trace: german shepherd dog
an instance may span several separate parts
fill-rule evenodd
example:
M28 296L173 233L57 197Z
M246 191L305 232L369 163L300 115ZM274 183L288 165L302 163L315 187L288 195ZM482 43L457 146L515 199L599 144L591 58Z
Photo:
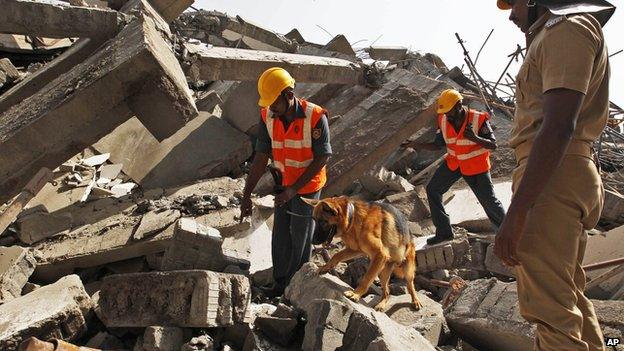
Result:
M345 296L356 302L366 293L376 277L380 278L383 294L381 301L375 306L376 310L381 311L385 309L389 295L389 281L392 274L407 281L407 286L416 310L422 307L417 295L414 285L414 281L416 270L416 250L410 235L405 217L395 208L389 204L371 203L350 199L344 196L318 200L301 198L308 204L314 206L313 215L317 225L314 236L314 244L329 243L335 237L340 238L346 247L334 255L324 266L319 269L319 274L327 273L341 262L365 255L370 259L371 263L366 273L355 290L344 291Z

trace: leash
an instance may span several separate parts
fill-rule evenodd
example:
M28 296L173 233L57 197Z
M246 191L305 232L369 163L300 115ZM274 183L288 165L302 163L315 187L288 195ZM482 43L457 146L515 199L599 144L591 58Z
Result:
M289 210L286 211L287 214L302 218L313 218L313 216L311 215L304 215L293 212Z

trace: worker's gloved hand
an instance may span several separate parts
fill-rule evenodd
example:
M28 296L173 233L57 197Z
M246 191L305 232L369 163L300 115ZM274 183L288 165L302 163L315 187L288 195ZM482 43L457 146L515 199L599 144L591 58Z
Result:
M248 216L251 216L252 212L252 202L250 197L248 196L244 196L241 200L240 211L241 213L239 222L242 223L243 219Z

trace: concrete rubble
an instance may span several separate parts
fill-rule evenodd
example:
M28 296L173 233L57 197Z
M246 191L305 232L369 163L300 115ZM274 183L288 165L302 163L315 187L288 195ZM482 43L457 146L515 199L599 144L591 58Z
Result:
M425 241L435 233L425 187L444 154L399 148L406 139L427 143L435 137L435 100L447 88L460 89L469 107L486 110L480 84L458 67L448 67L435 53L418 53L405 47L354 46L340 33L326 43L307 42L296 27L284 35L240 16L192 8L193 0L74 0L68 1L0 0L0 202L0 215L13 215L0 232L0 350L30 349L231 351L324 350L529 350L535 330L519 316L514 273L493 254L494 229L471 190L461 181L443 197L456 239L431 246ZM253 214L241 221L239 208L260 122L256 78L273 65L288 69L297 81L295 94L328 109L333 153L328 165L328 183L323 196L341 195L391 204L404 214L417 251L417 287L422 309L414 310L404 280L391 278L389 302L383 312L374 310L383 293L377 280L356 304L343 294L358 285L371 261L364 256L339 264L330 274L318 275L317 268L343 247L339 241L313 248L312 258L293 278L282 297L268 299L261 288L272 283L271 242L274 206L273 179L267 171L253 195ZM599 226L589 232L584 266L622 258L624 203L615 175L620 168L616 142L603 145L601 157L605 182L611 181ZM587 295L593 299L605 337L623 338L624 266L615 264L588 270ZM500 146L492 154L494 190L507 208L512 196L510 177L515 164L510 146L512 103L485 91L485 102L493 108L492 121ZM36 192L23 187L44 167L52 171Z

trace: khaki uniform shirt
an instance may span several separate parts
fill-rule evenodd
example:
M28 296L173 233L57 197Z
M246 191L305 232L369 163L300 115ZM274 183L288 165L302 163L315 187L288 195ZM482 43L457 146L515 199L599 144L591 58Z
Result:
M528 150L540 128L543 118L543 93L555 88L564 88L582 92L585 96L573 135L573 141L593 142L599 137L607 122L609 103L608 92L609 70L608 55L601 27L598 21L590 14L581 14L565 16L556 16L548 13L543 16L531 27L527 36L528 51L524 62L517 76L516 105L514 124L510 145L516 149L516 157L518 157L518 146L523 145L521 149Z

